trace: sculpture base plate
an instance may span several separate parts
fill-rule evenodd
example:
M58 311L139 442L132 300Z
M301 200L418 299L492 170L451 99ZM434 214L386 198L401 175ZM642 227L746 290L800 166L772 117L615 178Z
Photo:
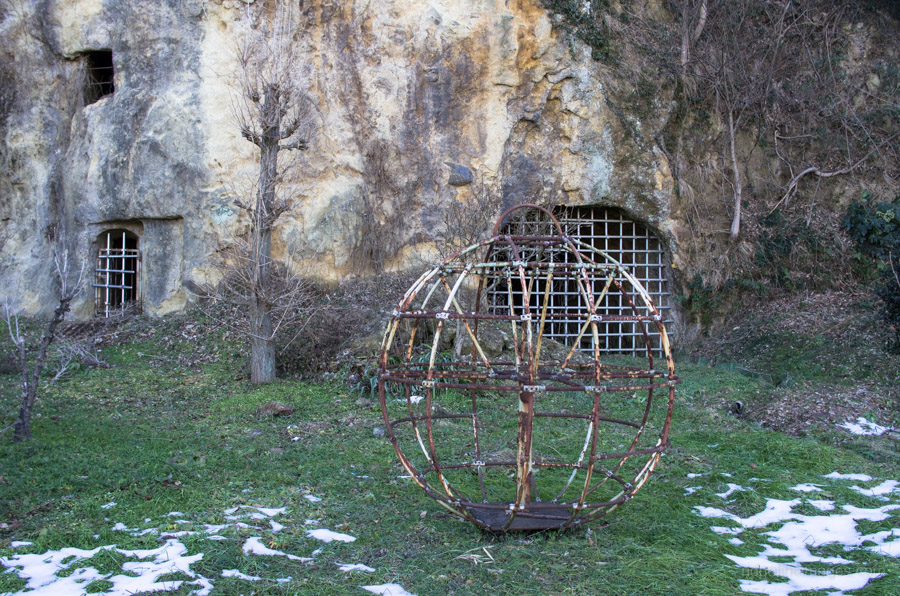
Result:
M505 527L509 520L509 510L503 510L483 508L476 506L467 506L467 511L489 530L496 531L518 531L558 529L569 520L572 514L572 509L564 506L552 507L528 508L518 512L509 527ZM578 525L577 517L569 527Z

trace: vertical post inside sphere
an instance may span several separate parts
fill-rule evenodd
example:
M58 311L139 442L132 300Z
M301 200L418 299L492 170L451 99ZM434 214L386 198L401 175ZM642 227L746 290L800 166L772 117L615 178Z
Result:
M532 481L532 446L534 411L534 394L530 391L522 391L519 395L520 400L518 418L517 478L516 507L529 503L531 498L530 489Z

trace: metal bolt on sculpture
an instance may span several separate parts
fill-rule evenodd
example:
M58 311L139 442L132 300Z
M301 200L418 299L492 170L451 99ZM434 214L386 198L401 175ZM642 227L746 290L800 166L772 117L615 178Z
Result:
M407 474L431 497L458 516L490 531L565 529L589 523L631 499L648 478L667 446L677 378L664 324L648 293L621 262L565 233L550 211L534 205L519 205L500 216L492 238L456 253L420 277L406 292L393 313L384 336L379 357L378 391L387 433ZM603 354L603 332L606 325L636 325L644 342L640 358ZM581 330L565 345L549 339L551 329L575 325ZM613 294L632 314L609 314L605 306ZM566 290L566 304L555 303L552 296ZM659 371L653 366L660 354L664 363Z

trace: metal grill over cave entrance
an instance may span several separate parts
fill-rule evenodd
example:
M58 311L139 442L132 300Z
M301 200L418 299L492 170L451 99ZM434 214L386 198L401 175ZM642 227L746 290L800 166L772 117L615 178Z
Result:
M141 262L138 237L132 233L125 230L111 230L101 234L97 241L98 246L94 285L95 291L95 311L98 316L109 317L129 308L140 307L140 280Z
M665 323L670 323L671 296L669 291L665 251L658 237L645 226L628 218L621 210L609 207L558 207L554 212L565 235L579 243L601 251L628 269L652 299ZM542 278L535 280L536 286L531 289L532 309L541 309L546 294L548 323L544 334L553 340L568 343L579 337L582 323L578 315L583 308L581 292L575 279L556 277L548 294L544 291ZM645 349L642 331L634 321L609 322L601 331L598 347L602 353L627 353L636 354ZM553 222L536 212L527 217L507 222L500 234L527 235L553 235ZM506 287L505 280L501 279L487 290L491 312L501 313L507 311L509 299L521 307L523 289L514 276L511 288ZM602 315L628 315L631 309L620 293L606 294ZM544 259L566 265L574 256L562 247L544 248ZM509 247L496 247L492 258L499 261L510 260ZM655 329L649 328L653 349L659 354L660 345L659 335ZM580 350L592 351L591 338L581 335L578 345ZM594 277L594 296L601 291L606 279ZM638 304L639 309L645 309L644 305Z
M456 253L421 276L405 294L393 312L380 350L378 388L386 430L405 470L416 484L450 511L480 527L494 531L565 529L589 523L633 498L654 469L667 445L677 378L662 317L649 292L626 265L582 237L570 235L550 212L534 205L520 205L501 216L490 239ZM624 323L636 329L627 354L610 354L605 338ZM565 333L550 334L564 325Z

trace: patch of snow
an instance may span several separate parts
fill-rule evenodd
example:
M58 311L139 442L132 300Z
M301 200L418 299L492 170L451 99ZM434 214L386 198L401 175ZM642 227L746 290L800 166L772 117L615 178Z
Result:
M790 488L793 490L806 493L818 491L822 491L822 488L818 485L810 483L803 484L799 484Z
M274 521L275 520L270 520L270 524L273 533L276 533L284 529L284 525Z
M222 577L232 577L243 580L248 581L261 581L262 577L247 575L236 569L232 569L230 570L223 570L221 573Z
M326 529L306 530L307 535L311 537L327 543L334 541L349 542L354 542L357 538L346 534L339 533Z
M830 511L835 509L834 501L822 500L808 500L807 503L821 511Z
M151 519L153 518L148 518L150 517L144 519L144 523L148 523L153 520Z
M213 588L213 582L207 578L198 575L194 581L187 582L188 585L196 585L201 589L192 591L190 596L208 596L211 592Z
M705 475L704 473L688 473L687 476L687 478L691 479Z
M317 556L323 552L324 548L325 547L320 547L316 549L310 555L314 557Z
M224 510L224 513L227 515L231 515L238 511L239 507L234 507Z
M886 432L895 430L894 427L885 427L869 421L863 417L858 417L856 423L848 421L842 424L836 424L840 428L844 428L854 435L869 436L875 436L884 434Z
M725 499L733 493L736 492L743 492L752 489L747 489L739 485L732 483L727 483L728 489L721 493L717 493L715 494L723 499Z
M177 524L182 525L194 523L188 520L180 519L182 520L175 520L174 523Z
M347 564L336 562L335 564L338 566L340 571L345 572L357 571L370 572L375 572L375 569L363 564Z
M223 536L219 535L212 535L207 537L208 540L217 541L222 541L227 540L227 538Z
M401 585L390 583L386 584L365 586L358 586L361 588L371 593L383 596L416 596L406 591Z
M872 573L857 573L842 575L827 574L823 575L804 573L803 569L790 564L776 563L762 556L754 557L739 557L731 555L724 555L739 566L744 568L765 570L777 576L785 578L788 582L770 582L762 580L740 580L740 588L745 592L768 594L775 596L785 595L800 591L806 591L836 589L841 591L848 590L856 590L862 588L872 579L880 577L884 574Z
M418 395L411 395L409 400L413 405L420 403L424 398L424 396Z
M307 494L308 495L304 495L304 498L309 501L314 503L316 502L320 502L323 500L322 499L313 495Z
M845 552L868 551L879 555L900 558L900 528L864 534L858 530L858 521L881 521L891 517L890 511L900 509L900 504L893 503L876 508L863 508L842 504L840 513L821 515L805 515L795 511L798 506L806 502L820 511L835 511L835 502L828 500L806 500L799 498L790 500L768 499L764 510L754 515L744 518L718 508L699 506L693 508L701 517L729 519L740 527L711 526L711 531L721 535L736 535L747 529L773 527L762 533L768 540L757 555L746 557L724 555L742 568L765 570L787 581L741 580L740 585L742 591L775 595L785 595L800 591L835 590L837 594L864 587L870 580L884 575L879 573L850 573L838 574L818 569L806 569L802 564L811 563L838 566L855 562L839 556L825 556L815 549L834 544L843 546ZM884 499L895 491L900 482L889 480L867 490L853 485L854 490L863 494ZM872 478L861 474L840 474L835 472L825 477L836 479L865 481ZM802 492L814 492L806 489L822 490L811 484L791 487ZM728 543L738 546L745 542L733 536Z
M109 509L117 505L117 503L115 502L110 502L108 503L99 507L104 510Z
M184 517L185 515L184 513L176 511L174 511L167 514L167 517Z
M250 537L244 544L242 549L245 554L251 554L265 556L284 556L291 560L296 560L302 562L310 562L312 559L289 554L281 551L271 549L265 546L260 542L261 538L259 537Z
M121 522L117 522L111 529L113 531L133 531L133 530L129 528L122 523Z
M849 488L865 496L876 497L887 495L895 491L900 482L893 480L886 480L877 486L867 489L854 485Z
M194 591L202 596L209 593L212 587L210 582L190 569L191 565L202 559L202 553L188 556L186 547L177 540L169 540L157 549L139 550L118 549L115 545L101 546L91 550L86 550L70 547L41 554L26 554L0 558L0 564L7 567L27 582L26 589L35 596L63 594L81 594L86 583L97 580L106 580L114 585L105 593L123 596L140 592L172 591L177 589L185 582L181 580L167 581L158 581L161 576L176 573L182 573L202 584L200 591ZM70 569L75 564L93 557L102 551L110 551L139 560L125 562L122 567L123 574L110 575L102 574L92 567L80 567L66 577L58 577L57 572ZM207 583L209 589L203 591Z
M870 481L874 478L866 474L857 474L853 473L849 474L842 474L835 471L831 473L823 476L826 478L835 479L842 479L858 481L867 482L865 481Z
M208 524L204 524L204 531L208 534L215 534L221 531L227 527L227 524L216 525Z
M683 497L684 496L690 495L703 488L703 487L699 486L695 486L693 487L686 487L685 490Z
M29 541L14 541L9 544L13 548L18 548L26 546L32 545L33 543Z
M730 478L734 476L733 475L729 473L720 473L720 475L726 477Z
M268 517L273 517L281 514L285 514L287 509L286 507L278 508L266 508L256 507L257 511Z

